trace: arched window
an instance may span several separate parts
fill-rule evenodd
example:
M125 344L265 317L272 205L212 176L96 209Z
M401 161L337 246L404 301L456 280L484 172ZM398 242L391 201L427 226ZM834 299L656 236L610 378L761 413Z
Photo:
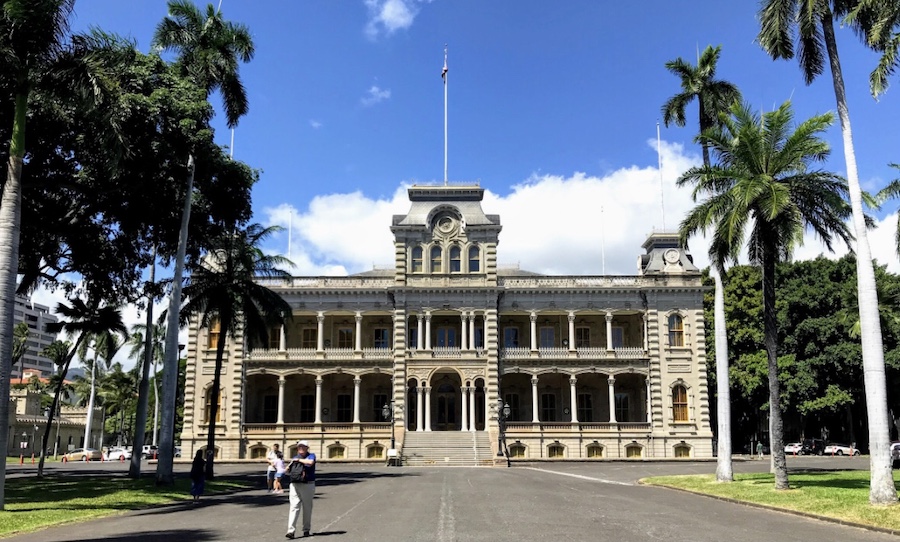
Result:
M685 345L684 338L684 333L683 320L681 316L677 314L673 314L668 317L669 339L669 347L682 347Z
M345 459L346 455L344 446L340 445L333 445L328 448L328 459Z
M673 386L672 392L673 418L675 422L689 422L688 409L688 399L686 387L680 384Z
M594 459L599 459L603 458L603 446L598 444L592 444L587 446L587 457Z
M508 447L509 454L510 458L515 458L524 459L526 455L526 449L524 445L520 444L513 444Z
M220 322L218 317L211 317L209 321L207 348L212 349L217 348L217 344L220 333Z
M480 272L480 251L478 247L474 246L469 248L468 255L468 273L476 273Z
M450 273L457 273L461 272L461 249L457 246L453 246L450 250Z
M442 267L442 249L436 246L431 249L431 273L439 273L443 272Z
M423 249L420 247L414 247L412 251L412 261L411 263L412 267L411 271L414 273L423 273Z
M643 457L643 449L640 445L634 444L626 446L626 458L631 459L637 459Z
M383 459L384 455L385 447L378 445L372 445L367 448L367 459Z
M690 458L690 447L686 445L679 444L674 447L674 458Z
M565 457L565 449L563 445L559 444L551 444L548 448L548 457L552 459L552 458L561 459Z

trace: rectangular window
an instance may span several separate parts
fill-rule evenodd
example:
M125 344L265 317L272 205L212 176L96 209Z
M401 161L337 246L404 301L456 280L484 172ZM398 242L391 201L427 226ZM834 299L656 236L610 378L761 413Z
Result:
M505 327L503 331L504 335L504 347L508 348L519 347L519 332L518 328L514 327Z
M353 328L339 328L337 331L337 348L350 349L354 349L354 332Z
M211 388L206 395L207 400L206 403L204 415L204 421L208 423L210 420L211 411L212 407L212 402L213 396ZM221 393L220 391L216 412L216 421L217 423L221 421L222 404L221 401Z
M684 347L685 343L684 340L684 333L683 320L680 315L674 314L669 316L668 320L669 342L669 347Z
M540 421L549 422L557 421L556 416L556 396L552 394L546 393L541 395L541 414Z
M454 347L458 346L457 339L457 332L456 328L441 327L437 329L437 346L442 347Z
M218 317L214 317L210 319L208 333L207 349L213 349L217 347L218 340L220 333L220 323Z
M386 420L383 414L383 408L388 402L387 398L387 394L374 394L373 399L373 420L382 421L390 421L390 416Z
M615 393L614 398L615 398L616 420L619 422L626 422L630 421L629 416L629 398L628 394L622 393Z
M678 385L672 389L673 411L673 417L675 422L689 422L688 409L688 401L686 389L684 386Z
M374 344L374 348L390 348L390 332L388 328L376 328L373 330Z
M555 337L554 328L549 326L542 326L539 330L539 342L538 344L540 348L547 348L556 346L555 343Z
M483 328L476 327L475 332L475 348L484 348L484 332Z
M277 423L277 395L267 395L263 397L263 423Z
M337 417L336 421L344 423L352 421L352 396L348 394L341 394L337 396Z
M303 328L301 331L301 343L300 347L306 349L313 349L317 348L317 328Z
M418 349L418 327L412 327L408 329L407 338L408 348L413 349Z
M593 422L593 413L592 396L589 394L577 394L577 415L579 421L588 423Z
M576 327L575 332L575 348L587 348L591 346L590 341L590 327Z
M299 415L301 423L313 423L315 420L315 396L311 394L300 395L300 408Z
M450 253L450 273L457 273L461 272L461 249L457 247L452 247Z
M622 327L616 326L612 328L612 342L613 348L624 348L624 328Z
M521 421L520 406L520 396L516 393L509 393L504 395L504 402L509 405L510 409L509 421Z
M277 350L280 348L281 328L280 326L274 326L269 329L268 338L268 344L267 348L271 350Z

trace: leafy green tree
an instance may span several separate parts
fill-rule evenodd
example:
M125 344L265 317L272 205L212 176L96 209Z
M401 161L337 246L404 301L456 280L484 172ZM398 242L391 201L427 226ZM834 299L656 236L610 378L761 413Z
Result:
M830 67L842 134L850 202L852 210L857 268L857 281L862 337L862 346L869 429L869 447L871 455L870 502L874 504L887 504L897 502L897 492L894 484L891 466L885 368L881 326L879 321L875 274L867 233L867 225L862 205L863 199L852 136L849 112L834 28L834 18L842 22L859 6L858 0L765 0L760 11L760 29L758 40L766 52L775 59L792 59L794 55L794 38L796 38L800 54L800 68L808 85L825 70L826 55ZM871 24L864 13L858 13L859 17L850 23L856 30L864 32Z
M27 342L30 335L30 331L26 322L20 322L15 325L13 333L13 344L11 366L13 366L21 360L20 370L19 372L20 378L24 378L24 356L27 352L28 348Z
M126 424L130 412L130 408L134 406L137 396L137 377L133 371L124 371L121 363L115 362L102 381L100 393L103 397L106 405L108 407L110 416L118 418L116 437L117 445L122 445L128 441L128 430ZM135 453L141 450L136 448Z
M222 96L228 125L233 128L248 110L247 96L239 76L239 62L249 62L254 54L254 45L247 27L224 20L212 4L208 4L205 17L191 0L169 0L169 16L158 25L153 38L154 45L164 50L175 51L178 56L176 64L183 73L209 94L218 89ZM173 484L175 394L177 383L177 362L178 308L181 303L182 278L190 217L194 177L194 155L191 149L187 154L187 179L178 249L175 259L173 286L170 300L166 344L165 377L163 385L163 417L157 477L158 483Z
M682 92L671 98L663 105L662 110L666 126L673 121L680 127L686 124L685 108L693 100L698 102L700 132L719 125L720 116L728 111L729 107L740 99L740 94L736 86L727 81L714 79L721 47L707 46L694 67L680 57L666 64L666 68L681 79ZM715 282L715 345L717 384L716 404L717 408L717 480L721 482L733 482L730 400L729 396L727 335L724 311L723 285L721 279L725 263L719 258L717 250L711 250L710 255L714 262L714 268L711 272ZM708 147L704 142L702 146L704 166L710 166ZM687 245L688 238L683 235L682 242Z
M272 326L284 323L293 314L290 305L279 295L258 282L259 278L275 277L287 279L291 275L277 266L291 263L281 256L264 254L260 247L261 242L280 229L276 227L265 228L253 223L245 229L235 228L232 232L224 234L202 262L193 270L184 290L187 300L181 311L181 322L187 324L192 317L198 318L200 327L210 327L214 321L219 323L220 334L216 346L216 362L208 417L207 450L215 450L215 429L221 385L221 373L226 343L229 338L234 339L239 331L246 337L258 338L264 342ZM213 459L211 455L207 463L207 478L214 476Z
M777 489L788 489L788 479L785 459L780 390L777 361L777 327L775 298L775 270L777 262L786 260L801 241L805 228L812 228L830 250L835 236L849 243L850 235L843 221L850 212L842 197L846 192L846 183L837 175L810 167L828 157L829 147L819 136L833 122L830 115L816 116L794 127L791 103L787 102L777 109L759 116L754 114L747 105L733 104L730 117L723 118L723 126L710 129L700 135L716 156L716 165L691 168L678 179L678 186L693 184L693 200L703 197L703 201L688 213L681 226L682 235L689 236L709 227L716 233L711 245L720 251L720 259L735 261L745 241L745 230L749 228L748 251L751 261L762 268L764 336L768 366L771 445Z
M61 316L62 320L47 325L47 331L51 333L65 332L69 338L78 336L70 351L61 359L53 359L60 369L58 373L61 377L55 391L53 404L48 417L46 429L44 433L41 450L46 450L53 418L58 408L63 383L72 359L83 343L90 338L113 332L123 334L127 333L127 329L123 323L120 311L115 306L105 305L99 298L89 296L89 300L85 301L79 298L71 299L71 306L59 302L55 312ZM44 455L42 452L38 469L38 477L43 477ZM57 351L60 347L56 345L51 353L55 356L60 355Z

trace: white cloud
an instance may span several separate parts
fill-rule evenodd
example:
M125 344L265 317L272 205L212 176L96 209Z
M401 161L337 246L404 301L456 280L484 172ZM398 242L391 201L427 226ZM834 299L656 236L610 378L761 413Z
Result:
M382 33L390 35L396 31L410 28L419 10L417 4L431 0L364 0L369 13L369 18L365 27L365 34L371 39L375 39Z
M519 264L522 269L549 274L590 274L631 275L637 272L636 260L643 251L641 246L651 232L676 229L688 210L694 206L689 189L675 187L675 179L689 167L699 163L699 156L685 151L681 145L663 142L661 147L663 168L662 181L653 157L653 166L625 166L599 177L576 172L570 175L537 174L514 186L505 197L486 190L482 208L489 214L499 214L503 228L498 249L498 262L504 266ZM287 204L264 210L269 224L293 225L291 258L296 264L295 273L299 275L342 275L392 265L393 249L390 227L392 214L406 214L410 206L405 188L401 186L388 198L371 199L359 193L318 195L304 211ZM869 236L872 255L894 272L900 271L893 247L896 214L877 222L878 226ZM794 259L808 259L823 254L834 259L847 253L847 249L835 244L837 254L830 254L812 234L806 234L804 245L797 250ZM696 264L701 268L708 265L708 245L705 237L699 236L689 242ZM287 234L280 237L282 254L287 250ZM646 142L655 152L656 143ZM664 199L660 198L661 184L664 188Z
M361 103L365 106L371 106L381 102L390 98L391 94L390 89L382 89L374 84L367 92L367 95L361 99Z
M321 128L323 124L319 121L314 119L309 119L309 124L313 129L317 129Z

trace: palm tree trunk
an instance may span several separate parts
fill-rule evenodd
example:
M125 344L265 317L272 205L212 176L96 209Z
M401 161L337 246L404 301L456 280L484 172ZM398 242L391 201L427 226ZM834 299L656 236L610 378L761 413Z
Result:
M780 384L778 376L777 357L777 322L775 302L776 298L775 289L775 270L776 252L774 240L769 233L763 240L762 277L764 316L764 341L767 355L769 388L770 444L773 470L775 475L775 489L780 490L789 489L788 478L784 448L783 424L780 401Z
M47 419L46 426L42 439L42 450L46 450L54 416L59 411L59 403L62 389L65 383L65 378L71 362L75 355L84 337L83 333L78 339L68 355L65 363L59 373L60 377L57 384L52 405ZM45 460L45 453L41 453L38 466L37 475L38 479L42 477ZM59 429L57 424L57 439ZM85 447L89 447L86 442Z
M732 448L730 416L730 386L727 333L724 303L724 288L720 269L714 265L710 268L715 284L714 311L717 396L717 415L718 435L716 480L720 482L733 482Z
M833 17L829 11L822 15L823 34L828 53L842 134L848 184L856 238L856 252L858 303L860 316L860 332L863 362L865 394L869 428L870 475L870 503L875 504L893 504L897 502L897 493L894 483L891 465L886 383L883 346L875 277L862 206L862 199L845 90L833 26Z
M133 442L133 450L138 451L142 450L145 440L147 418L148 414L149 392L150 366L153 356L153 345L155 341L153 322L153 305L154 297L151 293L147 298L148 304L147 308L145 333L144 358L141 374L141 380L139 386L136 419L136 429ZM129 477L139 478L141 473L141 459L139 453L132 453L131 461L129 467ZM149 284L153 285L155 281L156 246L154 244L153 255L153 260L150 271Z
M211 398L208 425L207 444L206 479L211 480L214 478L215 436L216 421L219 409L219 397L221 386L221 372L223 363L224 353L228 333L227 332L231 325L231 318L229 314L220 315L220 332L217 339L216 352L216 359L214 377L211 393Z
M22 87L15 95L15 110L8 162L7 176L0 198L0 450L7 450L9 437L9 423L10 413L9 404L14 318L14 303L17 277L21 214L22 191L21 180L25 144L25 132L28 90L25 83L19 82ZM0 461L0 511L5 508L5 493L6 461Z
M160 441L156 477L157 484L173 485L174 481L173 465L174 455L174 437L179 365L178 334L180 328L179 321L179 313L181 302L182 278L185 260L194 176L194 155L188 154L188 176L177 253L175 263L172 292L169 304L164 364L163 391L163 409Z

